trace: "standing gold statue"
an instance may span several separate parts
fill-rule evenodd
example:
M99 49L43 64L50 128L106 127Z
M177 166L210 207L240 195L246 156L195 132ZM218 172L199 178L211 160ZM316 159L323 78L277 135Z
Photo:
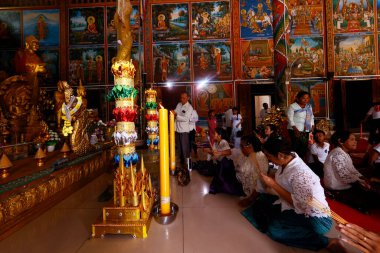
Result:
M131 58L131 52L133 40L132 33L130 27L130 16L132 12L132 6L129 0L118 0L117 10L114 17L114 23L116 28L118 44L119 44L116 59L121 60L129 61Z
M87 105L87 100L83 97L79 95L75 96L72 88L65 82L64 89L64 101L61 107L62 118L64 121L64 125L62 131L63 135L67 136L71 133L70 141L72 149L74 153L80 156L84 155L89 152L92 148L88 137L87 128L89 124L88 118ZM83 92L84 86L78 88L80 94L85 94ZM71 125L73 121L74 125Z

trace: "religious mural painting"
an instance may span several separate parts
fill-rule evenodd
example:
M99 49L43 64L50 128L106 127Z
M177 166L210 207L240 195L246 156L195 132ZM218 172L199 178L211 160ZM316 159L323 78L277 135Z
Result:
M265 79L272 78L274 74L273 65L274 67L273 56L273 50L274 52L273 43L273 39L267 40L251 40L247 41L245 40L241 41L242 63L242 73L244 79Z
M69 45L95 44L104 44L104 7L95 7L93 8L81 8L69 9Z
M211 42L207 43L193 43L193 64L194 80L232 80L231 48L230 42Z
M0 48L19 48L21 45L21 13L18 11L0 11Z
M38 52L42 60L45 64L46 72L45 78L45 82L49 84L55 84L59 78L59 50L57 49L47 49L45 50L41 50Z
M302 35L300 36L315 35L321 35L323 32L323 0L304 1L292 0L288 0L289 15L290 25L289 23L290 31L290 35L295 36Z
M310 79L310 80L291 81L288 87L288 104L294 103L297 93L300 91L305 91L310 93L310 102L312 106L313 110L314 117L326 117L327 115L326 87L326 82L322 80L314 80Z
M59 46L59 37L60 18L58 9L51 9L47 10L25 10L23 13L23 29L24 41L27 36L33 35L37 38L41 47L50 46Z
M154 82L158 83L167 82L181 82L190 81L190 51L188 43L183 43L179 44L171 44L157 45L157 44L153 46L153 57L154 65L153 63Z
M116 28L114 22L114 16L116 11L116 7L107 7L107 22L106 31L108 44L116 44L117 42L117 35ZM132 12L130 18L130 24L134 43L138 43L139 23L139 8L137 5L133 5L132 8Z
M191 28L192 34L192 38L198 40L219 39L223 39L230 38L231 23L231 19L229 1L221 1L217 2L210 2L192 3L192 24Z
M375 16L374 11L373 0L333 0L333 13L334 33L346 33L357 32L374 31L374 20Z
M116 47L108 47L108 55L107 68L109 72L108 73L108 80L109 84L113 84L114 82L114 77L111 71L111 67L115 62L116 61L117 49ZM138 72L139 74L139 60L140 58L143 59L144 57L143 53L145 48L141 47L141 56L140 56L139 49L138 45L134 44L132 47L131 52L131 56L132 62L136 70L136 76Z
M98 84L104 82L104 52L103 48L99 47L95 47L93 48L76 48L70 49L69 54L69 79L70 83L78 84L80 78L84 84Z
M272 0L240 0L240 12L241 38L254 38L263 37L268 38L273 36L273 21Z
M291 77L297 78L312 77L320 77L324 76L325 71L324 62L323 39L322 37L294 37L289 39L288 58L288 64L291 72Z
M334 39L335 75L340 76L355 76L372 75L376 74L375 63L374 35L357 35L351 36L347 35L345 36L335 36Z
M158 5L152 5L152 21L153 41L166 41L189 40L189 21L188 4L160 4Z
M209 110L214 110L216 114L223 114L226 110L234 105L234 93L233 84L229 83L224 84L216 83L211 83L205 86L195 85L195 107L200 118L204 120L207 120Z
M6 78L15 74L14 61L16 53L16 50L0 50L0 60L1 58L0 65L0 82Z

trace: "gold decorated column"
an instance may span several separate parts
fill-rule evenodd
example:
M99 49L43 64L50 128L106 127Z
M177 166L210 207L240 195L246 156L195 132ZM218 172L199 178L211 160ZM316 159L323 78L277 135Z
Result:
M171 172L174 172L176 168L175 151L175 123L174 114L171 110L170 112L170 150L170 166Z
M168 110L163 108L159 109L159 135L160 143L159 141L160 153L160 194L161 214L164 215L170 214L170 197L169 174L169 153L168 122Z

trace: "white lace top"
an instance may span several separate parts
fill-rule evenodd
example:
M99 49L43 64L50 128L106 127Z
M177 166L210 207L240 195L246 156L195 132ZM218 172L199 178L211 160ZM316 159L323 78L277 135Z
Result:
M268 161L264 153L260 151L260 152L250 154L250 157L245 157L243 154L243 157L239 157L239 160L235 163L236 177L242 184L244 192L249 197L255 190L258 192L266 192L259 177L260 169L263 173L267 174L268 170ZM252 158L254 158L255 155L257 160L257 165ZM258 164L260 168L256 168Z
M293 153L296 157L288 163L284 170L280 167L276 173L275 178L276 182L289 192L293 201L293 206L281 198L279 200L283 211L285 210L294 209L296 213L316 217L326 217L330 216L324 210L323 212L321 207L329 208L324 194L324 190L321 185L319 177L299 158L297 154ZM318 206L309 204L313 200L318 203Z
M342 190L351 188L351 183L357 182L362 175L356 170L354 166L351 158L348 153L346 153L342 148L338 147L330 152L325 161L324 166L324 184L326 188L333 190Z

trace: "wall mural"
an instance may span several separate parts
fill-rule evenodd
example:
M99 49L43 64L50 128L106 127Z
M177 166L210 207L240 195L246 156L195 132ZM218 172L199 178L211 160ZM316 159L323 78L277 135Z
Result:
M190 81L190 51L188 43L183 43L179 44L173 44L157 45L157 44L153 46L153 56L154 64L153 68L154 78L154 82L158 83L163 82L179 82Z
M21 15L19 11L0 11L0 48L19 48L21 44Z
M260 0L251 0L253 1L245 0L240 0L240 14L241 34L241 38L267 37L273 37L273 23L272 0L267 0L264 1Z
M104 7L95 7L93 8L87 8L69 9L69 45L90 44L104 44Z
M107 24L106 28L107 40L108 44L116 44L117 42L117 38L116 29L114 25L114 15L116 11L116 7L107 7ZM133 6L132 7L132 12L130 16L130 24L134 43L138 43L139 23L139 7L135 5Z
M216 42L212 43L210 42L208 43L197 43L193 44L193 60L194 76L194 80L232 80L231 50L230 42Z
M320 0L315 1L289 1L289 8L290 30L290 35L292 36L301 35L305 36L306 35L321 35L323 32L323 2Z
M0 82L8 77L13 75L14 74L15 74L14 64L14 60L16 53L16 51L14 50L0 50L0 60L1 58L0 65Z
M273 65L274 67L273 58L273 50L274 52L273 43L273 39L267 40L259 40L241 41L242 63L243 79L265 79L272 78L274 74Z
M102 47L92 48L80 48L70 49L69 54L69 82L71 83L78 84L80 79L86 84L93 84L100 83L104 82L104 51Z
M350 36L335 36L334 39L335 61L335 75L340 76L351 76L372 75L376 74L375 63L374 35L360 35Z
M373 31L374 27L374 15L373 0L333 0L333 14L334 32L338 33L362 32L367 31Z
M42 61L46 64L46 75L44 81L49 84L56 84L56 83L59 78L59 50L57 49L53 50L49 49L50 50L41 50L38 52L41 57Z
M294 103L297 93L300 91L304 91L309 92L311 96L310 101L313 109L313 113L315 117L327 117L326 87L326 83L322 80L309 80L305 81L292 81L288 86L288 104Z
M207 119L208 115L208 111L211 109L215 110L216 114L224 113L227 109L234 105L234 99L233 84L230 83L226 84L214 84L210 83L205 87L195 87L195 101L196 105L195 107L200 118Z
M189 23L188 4L160 4L158 5L152 5L152 21L153 41L166 41L185 40L189 40Z
M300 78L305 77L315 77L324 76L324 64L323 37L298 37L289 39L288 58L288 65L290 68L292 77Z
M51 9L49 10L25 10L23 13L23 31L24 39L30 35L34 35L39 41L41 47L48 46L59 46L59 38L60 30L59 28L60 24L59 9Z
M230 9L228 1L222 1L218 2L212 2L192 3L192 35L193 39L201 40L216 39L221 39L230 38L231 20Z

